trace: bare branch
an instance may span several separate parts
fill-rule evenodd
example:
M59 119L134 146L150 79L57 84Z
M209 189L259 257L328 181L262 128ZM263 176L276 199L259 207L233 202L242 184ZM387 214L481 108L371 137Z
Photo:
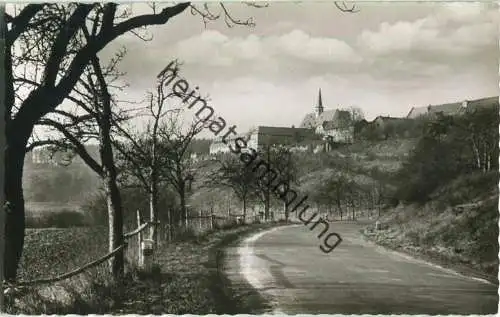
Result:
M340 11L348 13L355 13L360 11L356 8L356 7L355 3L351 3L349 6L347 1L335 1L334 4Z

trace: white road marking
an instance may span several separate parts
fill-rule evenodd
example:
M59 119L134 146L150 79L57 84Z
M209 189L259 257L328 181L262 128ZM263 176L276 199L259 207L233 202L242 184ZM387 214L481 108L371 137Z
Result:
M447 274L431 273L426 273L426 275L439 277L452 278L458 279L462 279L462 277L460 276L453 275Z
M243 242L238 248L238 252L240 263L240 272L253 288L260 289L264 287L262 283L262 278L264 275L268 275L263 269L259 262L262 262L254 253L253 243L257 240L266 234L273 232L280 229L285 227L278 227L262 232L258 233L247 238Z
M365 268L364 270L365 272L374 273L389 273L389 270L381 269L377 269Z
M247 238L243 242L238 248L238 252L240 263L240 272L243 276L253 288L260 290L264 288L264 284L263 281L269 281L272 286L273 277L267 267L266 262L255 255L253 246L256 240L269 233L285 228L285 226L282 227L278 227L262 232L256 234ZM279 309L279 302L275 301L276 291L271 289L264 291L268 297L269 304L274 308L270 314L277 314L281 315L285 314Z
M457 272L451 269L445 268L439 265L432 263L419 259L417 259L411 256L397 251L391 250L382 246L378 245L371 241L366 240L364 241L368 243L374 245L376 250L380 253L388 254L393 256L393 258L398 258L403 259L410 263L421 264L433 267L442 271L443 272L460 278L474 280L486 284L494 285L495 284L485 279L469 276L464 275Z

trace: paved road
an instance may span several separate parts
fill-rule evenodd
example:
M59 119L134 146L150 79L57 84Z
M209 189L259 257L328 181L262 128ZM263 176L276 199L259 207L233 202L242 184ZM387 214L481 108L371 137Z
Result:
M335 224L332 228L341 235L344 241L330 254L325 254L319 250L320 240L316 237L319 232L311 231L303 225L277 228L251 237L239 246L229 250L226 266L229 277L235 286L245 280L255 288L263 297L271 302L272 311L291 314L304 313L382 314L492 314L497 312L498 302L497 287L484 281L463 276L450 271L377 246L370 242L366 242L359 233L360 226L355 224Z

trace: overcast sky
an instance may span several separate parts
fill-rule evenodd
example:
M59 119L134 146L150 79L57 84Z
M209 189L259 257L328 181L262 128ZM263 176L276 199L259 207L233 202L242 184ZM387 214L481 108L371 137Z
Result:
M145 43L132 36L124 36L103 52L103 58L120 46L127 46L128 54L121 66L130 85L125 97L129 99L141 99L147 90L153 87L156 74L174 58L184 62L181 72L191 85L199 85L201 93L210 95L211 105L228 123L237 125L240 133L256 125L298 126L306 113L311 112L317 99L318 89L322 89L325 109L354 106L362 108L368 120L378 115L405 116L412 106L421 106L498 95L498 9L492 5L465 3L460 4L402 3L358 3L359 12L354 14L342 13L330 2L290 3L271 3L269 7L258 9L239 4L227 5L234 17L253 17L256 27L236 26L228 29L223 20L210 23L205 27L199 16L194 16L187 10L164 25L148 29L153 41ZM133 4L134 13L141 13L148 9L142 4Z

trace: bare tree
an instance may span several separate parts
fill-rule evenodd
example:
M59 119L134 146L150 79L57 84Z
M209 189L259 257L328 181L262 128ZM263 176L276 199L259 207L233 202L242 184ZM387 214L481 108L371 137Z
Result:
M254 171L240 162L236 157L229 157L225 159L218 160L219 168L210 176L209 184L230 188L236 195L242 203L243 217L243 221L246 222L247 212L247 205L249 200L255 192L256 180L256 176Z
M315 200L321 204L329 206L331 205L335 205L342 221L344 212L344 206L348 205L349 201L349 197L352 192L352 183L347 176L343 174L337 175L332 175L314 194Z
M159 77L154 92L148 92L147 106L137 108L135 119L142 118L147 121L146 128L142 131L138 131L134 129L135 123L127 125L116 123L116 127L117 131L114 144L118 152L120 159L122 179L126 183L132 183L136 186L142 187L149 195L150 221L154 223L158 222L158 199L159 195L158 190L161 180L160 169L166 168L165 163L167 158L159 150L159 143L160 133L162 129L162 121L170 114L180 111L180 107L169 105L168 101L173 99L174 93L165 91L165 83L168 78L166 74ZM150 237L156 245L156 230L155 226L151 226ZM178 65L176 62L175 66L177 69Z
M270 164L277 173L280 186L285 187L280 189L284 193L294 185L298 185L298 180L297 175L298 171L295 162L292 157L292 153L289 147L284 145L275 147L271 153L270 158ZM289 220L289 216L288 203L284 202L283 204L285 219L287 221Z
M461 127L465 134L464 138L468 141L476 169L480 170L485 173L493 169L496 165L494 161L498 155L498 126L499 122L498 115L498 107L493 107L490 109L478 109L466 115L462 120L458 119L456 125Z
M5 277L8 281L15 279L24 244L25 212L22 184L23 166L26 150L35 126L43 117L52 112L68 97L92 60L102 49L119 37L129 32L144 40L146 36L139 31L147 26L164 24L190 7L192 14L202 15L204 23L223 17L228 26L239 25L253 25L252 19L242 20L232 17L224 4L218 4L218 11L214 12L208 4L201 5L185 2L163 7L160 11L155 4L151 5L151 13L133 16L127 5L120 6L115 3L92 4L74 3L67 4L43 3L31 4L15 7L14 12L5 13L7 22L5 67L6 71L6 140L7 146L5 154L5 194L10 206L6 219ZM19 73L18 66L30 65L31 71ZM87 26L90 31L88 38L82 35ZM336 3L337 7L343 11L351 11ZM259 7L261 6L250 2L250 6Z
M194 120L185 130L183 126L181 112L169 116L167 121L159 128L159 141L162 150L160 154L164 159L164 164L162 169L160 170L161 178L171 185L178 195L180 203L180 215L175 215L171 212L169 219L172 219L171 225L183 219L187 226L188 216L186 202L186 197L189 191L196 175L196 171L193 165L193 159L191 156L190 145L193 140L209 123L209 121L199 120Z
M267 222L271 216L271 200L272 198L271 187L269 183L271 181L265 177L259 177L256 181L255 194L264 205L264 218ZM267 144L259 151L260 157L268 163L272 162L271 161L272 149L271 145Z
M23 166L26 148L35 126L44 116L54 111L71 92L86 69L98 52L115 39L125 33L144 26L163 24L189 7L190 3L180 3L164 9L158 13L129 17L113 3L99 4L40 4L26 5L12 14L5 14L8 27L6 38L6 56L5 60L6 74L6 134L7 138L5 188L6 199L11 207L6 220L5 279L10 280L15 279L19 260L23 251L25 220L22 184ZM18 73L18 66L30 64L32 69L29 75ZM87 25L90 30L90 36L84 40L82 34Z
M364 119L365 118L363 110L361 108L353 106L352 106L348 108L348 110L351 115L351 119L353 123L355 123Z
M112 97L108 89L107 78L111 77L110 84L114 83L113 78L118 78L116 68L117 62L122 59L124 52L119 52L116 57L106 67L102 67L96 55L91 61L91 65L79 81L78 96L71 96L67 97L84 113L56 110L51 115L39 120L38 125L48 127L59 133L63 137L56 139L35 140L29 146L33 147L39 144L51 144L53 151L64 151L79 155L90 168L99 175L102 180L107 203L109 227L109 251L111 252L123 244L123 217L122 202L117 182L117 174L113 152L111 133L113 123L119 121L114 117ZM121 250L110 261L110 271L116 279L120 278L124 272L124 254ZM99 160L94 158L87 149L85 142L96 139L99 143Z

